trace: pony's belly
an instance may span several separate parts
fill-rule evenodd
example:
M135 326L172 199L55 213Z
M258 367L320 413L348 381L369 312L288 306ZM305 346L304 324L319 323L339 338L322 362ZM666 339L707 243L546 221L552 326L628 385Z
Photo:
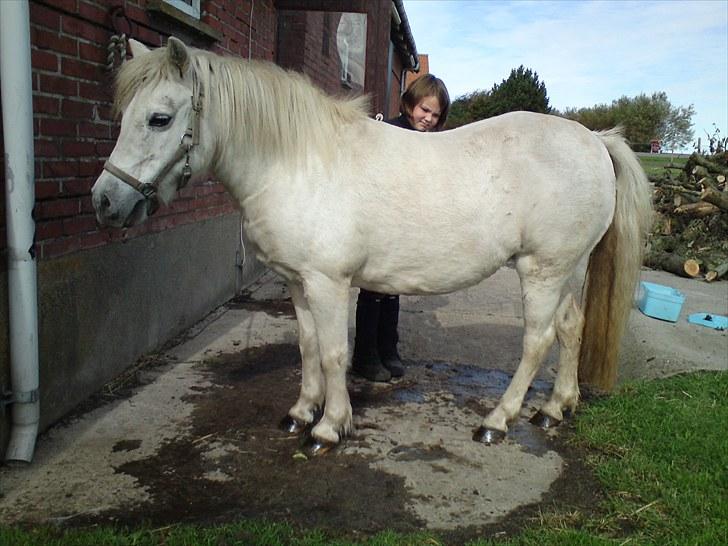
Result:
M472 286L493 274L505 263L507 259L499 259L486 262L472 263L467 264L462 262L449 260L441 263L431 263L426 266L407 268L387 268L368 267L352 278L352 285L372 291L393 294L416 295L429 295L449 293Z

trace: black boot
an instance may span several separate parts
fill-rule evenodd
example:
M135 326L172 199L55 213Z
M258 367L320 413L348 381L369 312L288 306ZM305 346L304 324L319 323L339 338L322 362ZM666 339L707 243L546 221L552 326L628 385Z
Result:
M353 372L371 381L380 382L388 382L391 378L391 374L383 365L378 350L377 341L381 300L381 294L361 290L358 298L356 310L356 332L352 365Z
M385 368L391 373L392 377L402 377L404 374L404 367L397 350L398 336L399 296L383 296L380 309L378 337L378 347L381 360Z

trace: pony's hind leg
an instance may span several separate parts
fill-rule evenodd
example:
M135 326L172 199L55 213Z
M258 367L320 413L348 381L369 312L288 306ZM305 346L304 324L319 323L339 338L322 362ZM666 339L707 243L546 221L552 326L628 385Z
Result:
M325 387L318 342L313 316L304 295L303 288L300 284L290 282L288 286L295 309L298 326L299 347L302 361L302 379L299 397L297 401L280 424L281 428L287 432L296 434L304 431L313 425L317 414L323 407L325 395Z
M521 281L524 309L524 329L522 358L511 382L497 405L486 417L481 427L474 432L473 440L487 444L496 443L504 439L509 423L518 417L526 393L544 357L555 339L554 315L561 298L561 293L566 277L547 277L542 270L539 275L528 273L536 268L529 259L522 259L517 265Z
M556 313L555 319L556 333L560 348L560 355L557 375L551 397L545 405L532 417L531 422L536 425L546 428L558 425L564 419L564 410L574 411L579 400L578 377L577 378L579 352L584 321L584 316L575 300L573 294L569 293L562 301Z
M324 453L339 443L341 437L348 434L352 427L352 412L346 382L346 374L348 363L348 310L349 284L343 281L337 282L322 274L311 274L304 282L305 295L315 324L325 384L325 402L323 416L311 431L312 443L309 450L310 454L315 455Z

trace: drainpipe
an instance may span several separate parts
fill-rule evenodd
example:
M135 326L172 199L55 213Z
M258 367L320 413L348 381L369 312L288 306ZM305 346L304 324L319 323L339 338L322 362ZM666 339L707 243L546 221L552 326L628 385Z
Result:
M32 213L35 201L34 188L34 151L29 20L28 0L8 1L0 0L0 75L5 155L5 182L8 268L11 393L1 393L3 404L12 404L12 425L6 460L30 462L33 456L39 421L39 403L38 398L39 374L36 267L34 245L35 228Z

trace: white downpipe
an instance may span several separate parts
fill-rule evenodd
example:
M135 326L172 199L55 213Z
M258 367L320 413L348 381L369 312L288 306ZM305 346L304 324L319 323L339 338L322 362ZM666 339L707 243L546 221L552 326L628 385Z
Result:
M11 386L12 426L6 460L31 462L33 456L39 421L39 404L38 400L39 370L36 267L33 243L35 228L32 213L35 201L34 184L34 159L32 91L28 0L0 0L0 75L5 162L6 227L7 231Z

